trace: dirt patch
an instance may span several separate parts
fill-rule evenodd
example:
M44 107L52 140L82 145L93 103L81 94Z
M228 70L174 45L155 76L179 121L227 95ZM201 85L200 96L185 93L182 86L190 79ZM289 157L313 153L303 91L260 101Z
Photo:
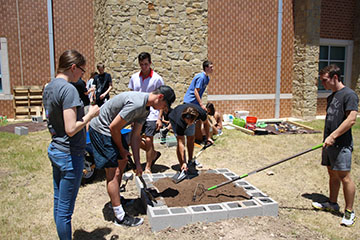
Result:
M207 204L234 201L241 201L246 199L250 199L243 188L231 183L210 191L207 191L208 188L229 180L223 174L209 173L204 173L206 172L198 174L200 175L191 179L186 179L176 185L171 178L162 178L155 182L154 181L154 186L159 190L157 199L163 197L168 207L179 207L202 204ZM194 202L193 200L195 189L196 189L196 198Z
M8 125L0 127L0 132L4 132L15 133L15 127L23 126L28 128L28 132L32 132L41 131L47 129L47 125L46 122L39 123L31 122L23 122L19 123L9 124Z

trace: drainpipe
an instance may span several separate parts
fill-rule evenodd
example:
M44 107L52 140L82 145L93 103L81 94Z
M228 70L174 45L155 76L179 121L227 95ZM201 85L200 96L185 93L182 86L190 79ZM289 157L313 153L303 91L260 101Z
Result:
M54 77L55 79L55 69L54 46L53 21L52 4L52 0L47 0L48 19L48 23L49 41L49 49L50 67L51 81Z
M21 81L21 85L24 86L23 73L22 57L21 40L20 22L19 11L18 0L16 0L16 6L17 18L18 34L19 51L19 61L20 69Z
M278 21L277 40L277 55L276 74L276 85L275 104L275 118L279 118L280 114L280 98L281 78L281 52L282 32L282 0L278 0Z

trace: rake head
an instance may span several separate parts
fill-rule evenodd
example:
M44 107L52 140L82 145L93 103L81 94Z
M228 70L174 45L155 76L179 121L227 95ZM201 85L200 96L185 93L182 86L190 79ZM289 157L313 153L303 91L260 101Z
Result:
M193 198L192 196L192 201L195 202L197 198L200 199L201 199L204 194L206 190L203 184L200 184L198 183L194 191Z

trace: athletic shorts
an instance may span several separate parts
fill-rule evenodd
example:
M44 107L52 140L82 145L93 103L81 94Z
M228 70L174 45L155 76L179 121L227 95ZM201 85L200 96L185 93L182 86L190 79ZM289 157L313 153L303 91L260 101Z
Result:
M352 148L351 146L341 147L329 146L325 148L323 148L322 155L322 160L321 165L328 166L329 166L331 170L342 171L350 171L351 169Z
M191 124L193 125L188 126L184 132L184 136L194 136L195 134L195 123ZM179 136L178 135L176 128L177 125L175 124L176 123L170 120L171 126L173 130L175 136Z
M94 159L96 168L100 169L103 168L113 168L118 167L118 160L120 160L120 157L119 150L112 138L112 137L105 135L102 134L89 127L89 134L93 151ZM124 135L120 135L122 136L122 142L123 146L126 150L130 150L126 142Z
M156 131L156 121L145 121L144 125L143 123L141 134L145 134L145 136L150 136L150 137L155 135Z

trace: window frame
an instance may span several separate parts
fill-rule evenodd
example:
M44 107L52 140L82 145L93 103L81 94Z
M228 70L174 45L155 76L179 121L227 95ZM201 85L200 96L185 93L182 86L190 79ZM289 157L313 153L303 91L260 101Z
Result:
M353 46L353 40L342 40L336 39L320 38L320 40L319 49L321 45L322 46L344 47L345 47L345 60L344 67L345 65L344 74L344 85L350 87L351 85L351 78L352 66ZM329 90L318 90L318 98L325 98L330 95L331 91ZM320 54L320 48L319 50L319 56ZM320 55L319 57L319 63L320 61Z
M0 40L0 48L1 68L2 88L2 92L0 92L0 100L12 100L12 97L10 87L10 76L8 60L8 51L7 42L6 38L1 37Z

